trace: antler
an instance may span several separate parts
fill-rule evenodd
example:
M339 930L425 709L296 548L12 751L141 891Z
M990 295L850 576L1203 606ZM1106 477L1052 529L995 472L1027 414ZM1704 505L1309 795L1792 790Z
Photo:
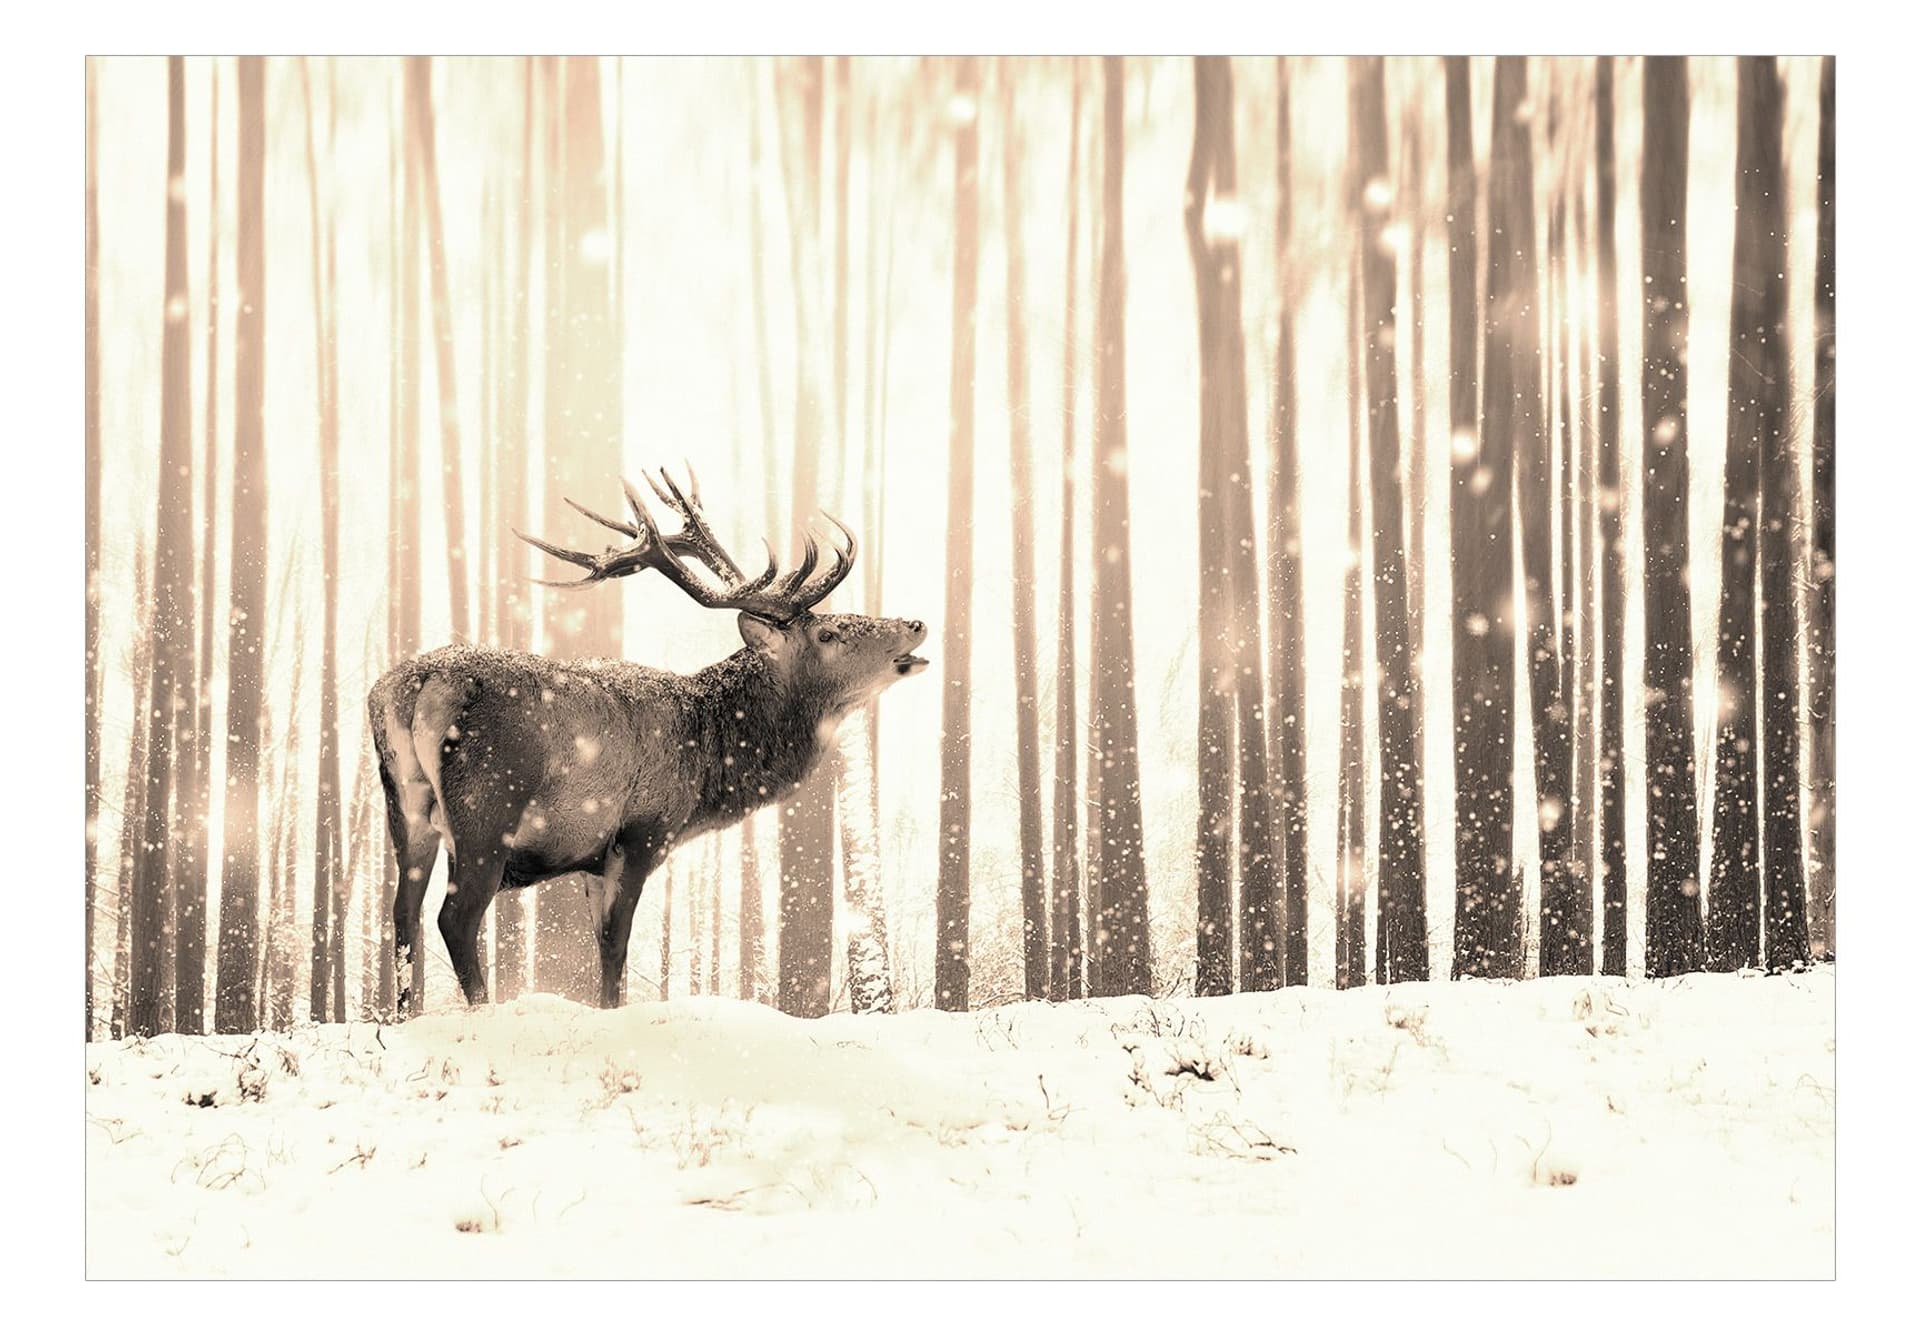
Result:
M778 624L787 624L823 600L847 577L857 552L857 538L836 517L824 515L847 540L844 549L834 543L831 564L815 578L820 556L819 544L810 530L805 534L802 560L794 570L782 575L770 544L767 567L749 580L709 527L700 505L697 477L688 463L686 489L682 489L663 467L659 478L643 473L654 494L682 520L681 532L662 534L634 486L622 481L633 522L608 518L568 498L566 503L587 518L636 540L624 547L610 547L598 555L563 548L514 529L515 535L547 554L585 569L588 574L575 581L536 581L555 587L577 587L650 569L658 570L701 606L716 609L737 609ZM684 561L688 557L700 562L723 582L716 589Z

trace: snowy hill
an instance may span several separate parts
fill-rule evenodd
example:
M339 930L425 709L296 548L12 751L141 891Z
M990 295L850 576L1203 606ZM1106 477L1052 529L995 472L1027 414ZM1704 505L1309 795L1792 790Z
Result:
M1828 968L1793 977L1695 976L1656 983L1593 978L1435 984L1162 1001L1137 998L801 1022L743 1002L694 999L601 1013L542 995L480 1012L438 1013L402 1026L329 1025L249 1038L161 1038L88 1047L88 1275L405 1276L1679 1275L1829 1276L1833 1273L1834 972Z

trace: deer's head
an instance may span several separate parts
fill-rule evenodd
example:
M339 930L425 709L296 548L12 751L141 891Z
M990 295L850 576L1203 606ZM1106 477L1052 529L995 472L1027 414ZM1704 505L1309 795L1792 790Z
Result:
M550 555L582 567L588 574L563 586L585 585L651 568L663 574L703 607L737 609L740 633L746 646L766 661L784 690L817 702L824 714L837 715L869 702L888 686L922 670L929 664L912 653L925 641L927 629L922 621L817 612L813 610L849 575L857 550L857 539L839 520L826 516L846 542L832 547L829 563L822 569L819 542L807 533L802 557L793 570L782 574L770 546L765 571L749 579L713 534L700 507L697 479L689 466L685 491L662 469L659 479L643 473L658 499L682 520L681 532L663 535L632 484L623 483L633 521L612 520L570 500L568 504L589 518L635 540L595 555L565 549L524 534L517 535ZM690 556L722 582L717 588L685 562Z
M743 642L768 661L783 682L796 691L822 700L831 712L842 712L869 702L890 685L925 669L928 661L912 654L926 639L926 626L920 621L847 614L819 614L808 611L783 624L743 611L738 619Z

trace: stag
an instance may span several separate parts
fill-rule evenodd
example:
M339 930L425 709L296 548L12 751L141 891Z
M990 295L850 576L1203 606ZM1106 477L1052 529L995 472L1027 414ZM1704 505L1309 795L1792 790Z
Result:
M680 531L664 534L633 485L623 483L632 521L610 519L569 500L576 511L632 540L594 555L515 532L523 541L587 573L553 586L584 587L650 569L661 573L702 607L735 610L743 648L689 676L617 660L558 661L529 653L462 644L432 650L390 668L371 689L368 706L398 870L393 906L401 1013L420 1011L419 931L426 886L442 843L449 855L447 893L437 921L466 999L477 1006L489 998L477 951L478 929L495 894L574 872L588 872L601 966L600 1005L621 1005L631 920L647 879L679 841L738 821L801 784L826 752L841 720L895 682L925 669L923 622L815 611L850 572L858 545L851 531L827 515L846 543L833 545L827 566L810 531L796 567L783 574L769 546L765 571L749 578L716 538L701 509L697 479L690 468L684 490L664 471L647 483L680 521Z

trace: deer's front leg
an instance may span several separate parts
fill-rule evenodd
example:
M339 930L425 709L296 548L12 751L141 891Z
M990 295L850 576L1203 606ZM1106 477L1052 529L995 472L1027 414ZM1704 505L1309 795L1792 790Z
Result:
M604 868L605 892L599 897L597 930L601 968L600 1007L614 1009L624 1004L626 961L632 920L646 880L664 859L667 837L658 824L626 826L617 836Z

